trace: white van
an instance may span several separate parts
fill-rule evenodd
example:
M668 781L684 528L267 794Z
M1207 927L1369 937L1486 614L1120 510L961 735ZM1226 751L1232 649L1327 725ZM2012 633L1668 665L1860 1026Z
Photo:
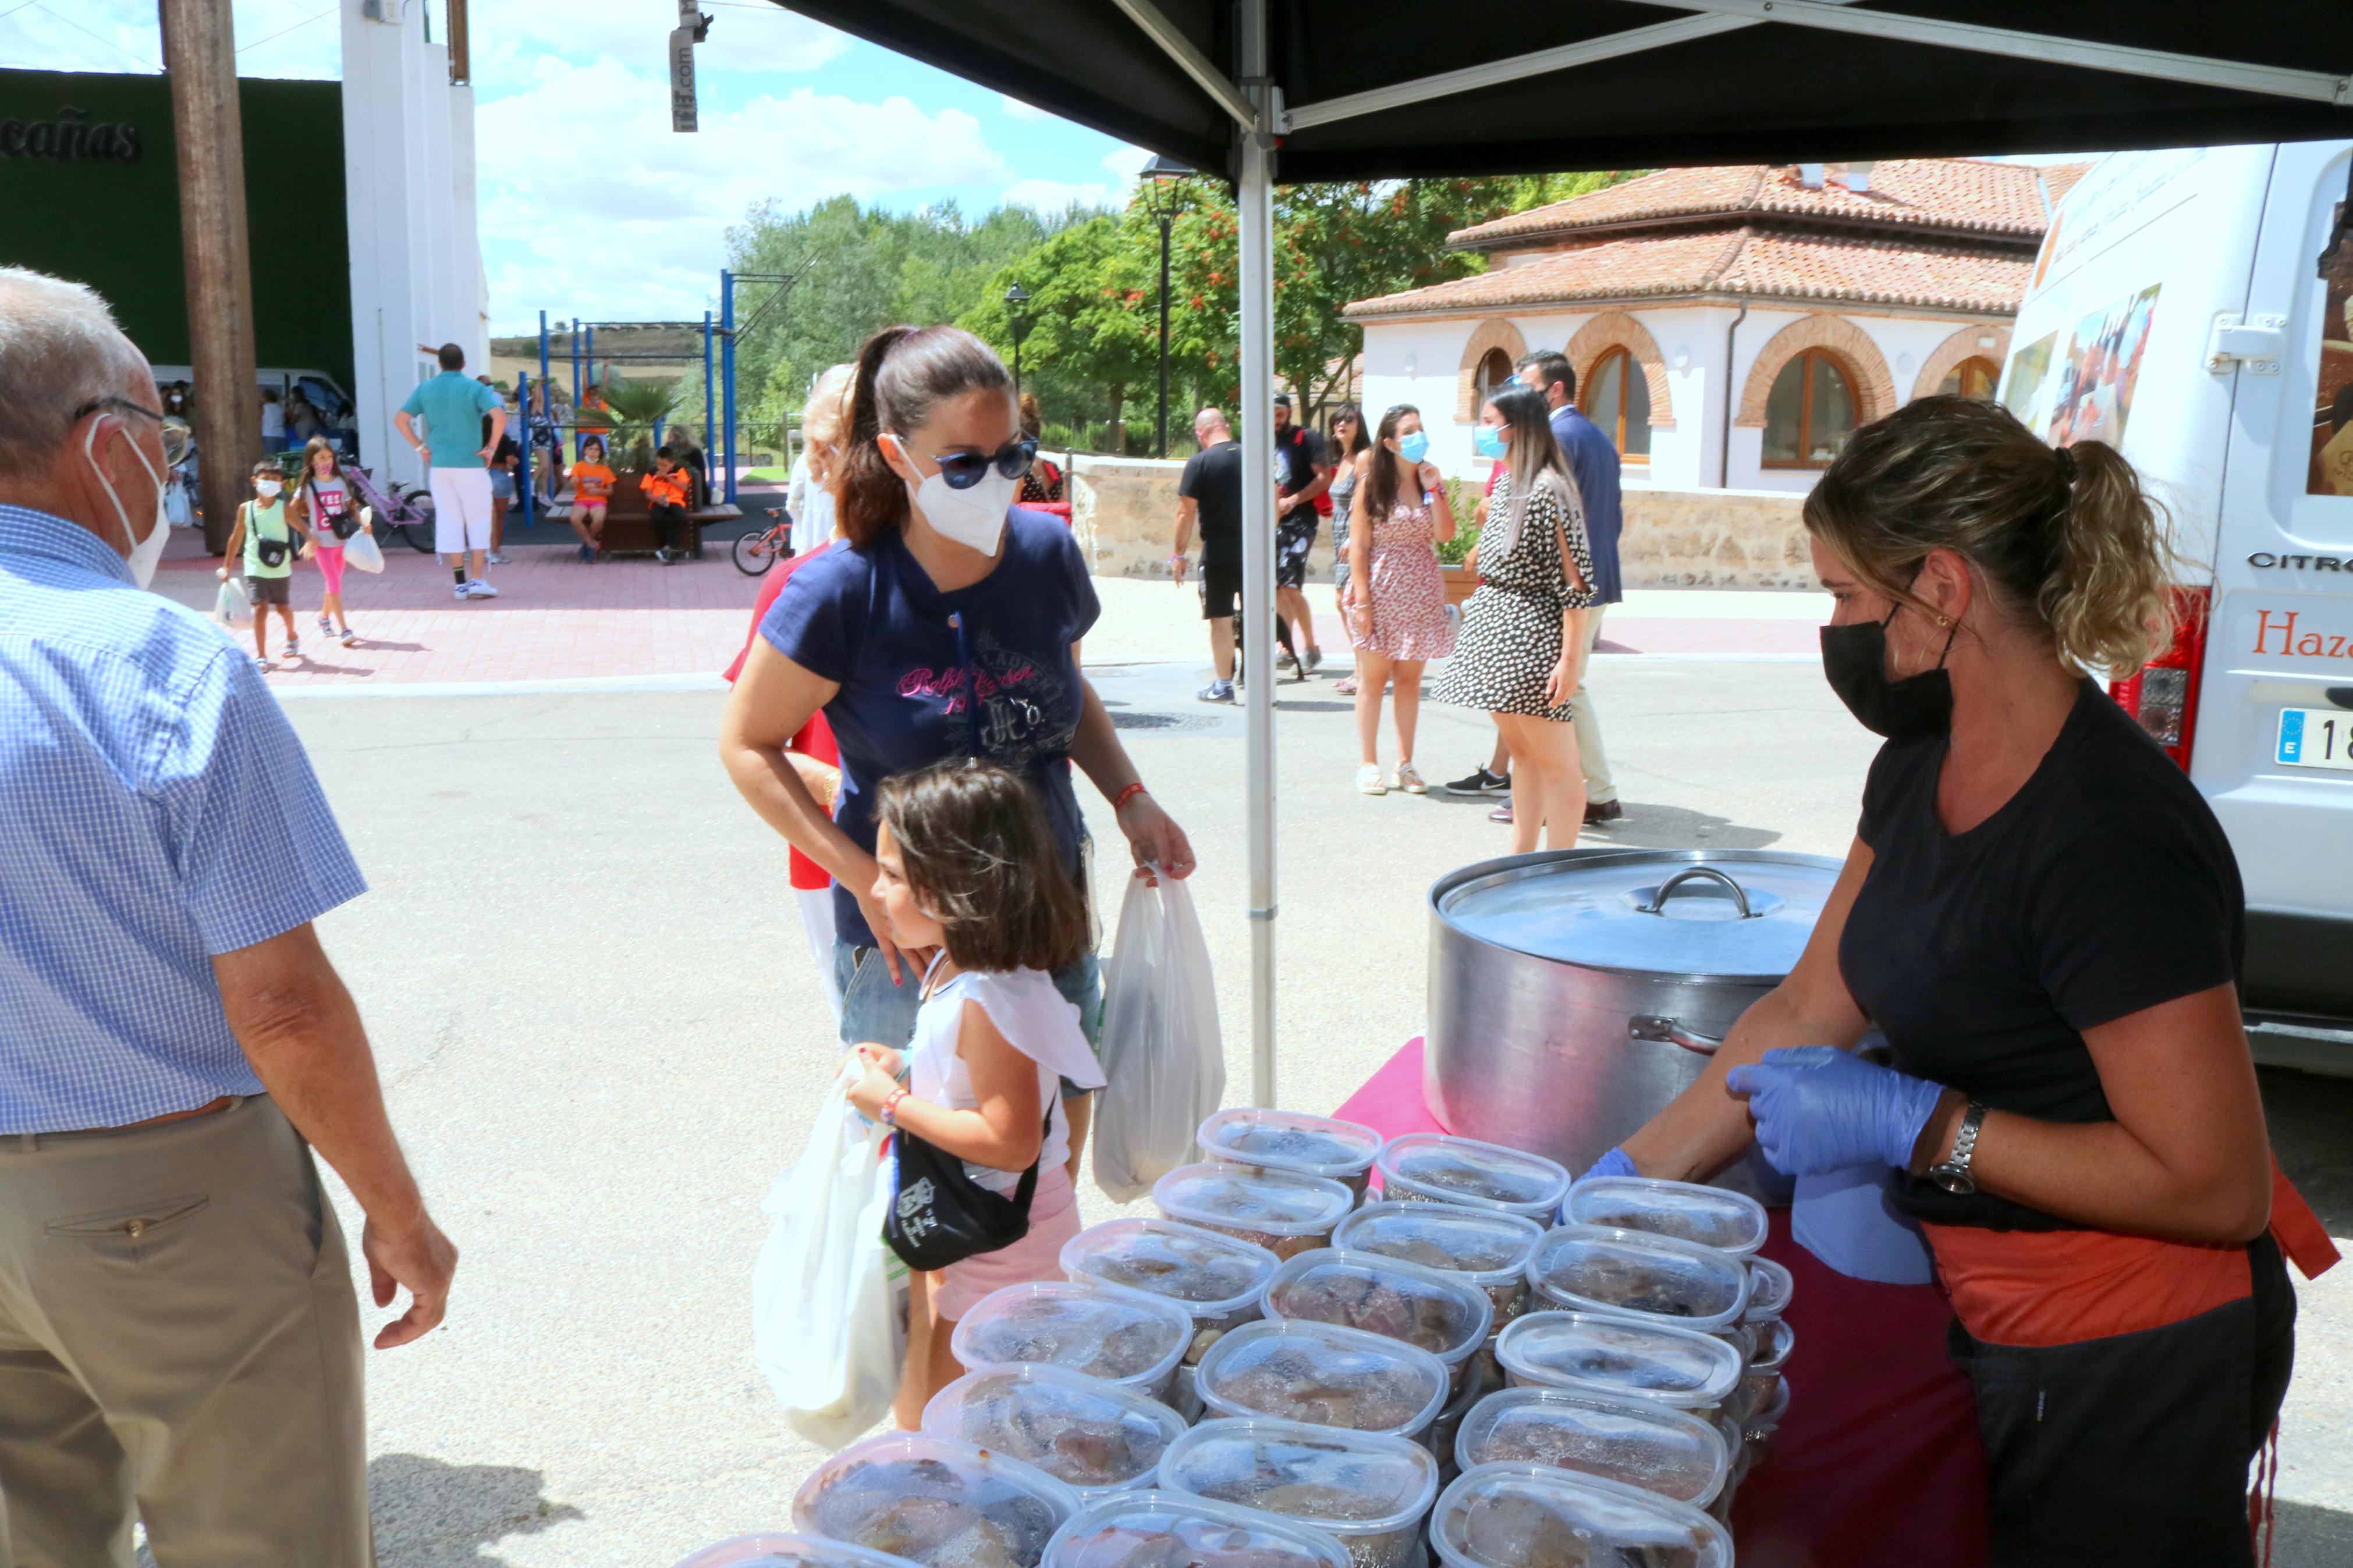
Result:
M301 392L322 415L328 426L338 427L350 425L353 405L352 397L332 374L321 369L301 367L261 367L257 373L257 387L263 391L277 391L282 400L294 392ZM194 371L187 365L152 365L153 378L160 388L175 381L193 383Z
M2353 1075L2353 143L2343 141L2116 154L2099 161L2067 195L2054 216L2021 309L2000 396L2054 443L2097 437L2117 444L2172 510L2183 555L2180 594L2200 611L2171 654L2112 689L2187 769L2229 833L2243 876L2248 914L2243 996L2259 1060Z

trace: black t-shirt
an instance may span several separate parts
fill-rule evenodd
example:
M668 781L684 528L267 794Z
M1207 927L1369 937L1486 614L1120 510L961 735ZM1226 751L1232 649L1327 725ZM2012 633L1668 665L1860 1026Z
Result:
M1294 424L1276 434L1276 459L1279 494L1288 496L1314 483L1323 460L1323 441L1314 431ZM1283 515L1287 517L1298 508L1284 508ZM1312 513L1313 502L1305 503Z
M1230 440L1206 447L1188 459L1178 480L1178 495L1198 502L1198 530L1202 548L1202 566L1239 566L1242 561L1242 451L1239 442Z
M2179 768L2102 689L2087 679L2055 742L2018 793L1979 826L1947 835L1936 815L1936 788L1949 742L1943 736L1883 746L1870 771L1859 833L1874 859L1843 929L1839 959L1848 990L1888 1037L1897 1069L1966 1091L1989 1107L2067 1124L2113 1120L2082 1031L2237 979L2243 945L2243 891L2234 855L2211 809ZM1897 1174L1896 1203L1919 1219L2018 1229L2073 1228L2064 1221L1985 1194L1957 1198L1926 1180Z

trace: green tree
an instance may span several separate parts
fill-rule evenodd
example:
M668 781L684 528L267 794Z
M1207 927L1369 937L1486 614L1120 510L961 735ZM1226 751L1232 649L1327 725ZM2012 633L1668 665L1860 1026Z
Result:
M1046 387L1084 397L1089 391L1103 416L1113 449L1123 447L1126 398L1157 374L1156 316L1148 314L1152 300L1134 278L1134 251L1122 220L1103 214L1065 229L991 276L977 302L959 322L1010 355L1014 342L1014 315L1003 298L1017 281L1031 294L1022 311L1021 357L1027 386L1030 371L1037 372L1041 407L1050 402Z

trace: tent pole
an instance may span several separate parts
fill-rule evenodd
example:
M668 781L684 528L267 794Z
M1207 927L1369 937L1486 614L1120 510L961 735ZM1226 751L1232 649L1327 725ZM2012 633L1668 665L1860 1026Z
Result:
M1241 380L1238 426L1242 437L1244 563L1243 582L1247 837L1251 931L1252 1104L1271 1108L1275 1103L1275 797L1273 700L1273 451L1270 427L1273 384L1271 358L1272 139L1261 129L1240 134L1238 176ZM1266 0L1240 0L1240 60L1246 89L1255 99L1261 127L1269 123Z

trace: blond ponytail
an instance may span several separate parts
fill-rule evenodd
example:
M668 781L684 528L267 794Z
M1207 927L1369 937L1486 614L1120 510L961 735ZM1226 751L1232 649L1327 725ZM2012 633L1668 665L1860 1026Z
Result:
M2137 471L2111 445L2089 439L2053 454L2069 481L2057 570L2042 584L2035 604L2062 658L2077 667L2130 673L2170 646L2174 629L2169 579L2173 560L2168 516L2143 489Z

